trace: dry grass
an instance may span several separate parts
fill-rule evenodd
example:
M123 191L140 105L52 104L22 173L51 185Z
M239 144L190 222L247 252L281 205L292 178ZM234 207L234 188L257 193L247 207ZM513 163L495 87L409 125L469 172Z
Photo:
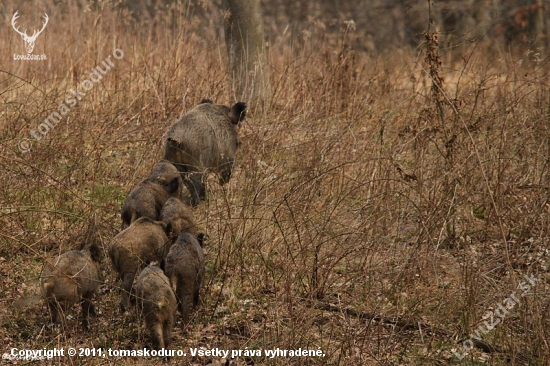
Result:
M311 34L299 45L286 33L272 39L269 49L274 104L262 112L253 111L240 130L242 143L232 181L222 188L211 177L208 201L194 211L201 230L207 234L207 274L202 288L203 304L184 333L177 324L172 349L196 347L231 349L323 349L325 358L238 358L235 364L296 365L418 365L460 363L450 349L462 350L462 342L484 322L483 316L516 290L524 274L532 274L541 281L503 321L483 337L494 352L484 352L479 345L462 361L466 364L545 364L550 357L548 311L548 261L550 162L550 101L546 61L519 59L475 45L458 54L442 54L440 66L425 64L425 51L396 51L376 58L352 51L346 45L355 36L348 23L338 35ZM80 330L74 318L61 331L46 328L47 309L41 302L21 309L14 304L35 290L44 258L75 247L74 238L91 223L100 228L104 246L120 229L119 211L126 195L162 155L162 134L174 120L205 97L227 105L232 102L225 67L225 49L219 33L223 14L214 12L205 20L188 16L185 8L174 7L136 31L127 12L102 3L86 12L68 4L53 10L46 0L35 8L21 6L20 14L49 14L50 23L37 42L35 54L47 54L47 61L0 61L1 126L0 227L0 267L1 273L0 328L1 350L82 347L138 349L148 345L147 332L132 315L121 316L118 311L118 285L109 263L105 262L106 283L95 300L100 314L89 333ZM53 129L26 154L19 151L17 142L42 122L115 48L125 52L112 68ZM64 358L51 363L89 364L160 363L160 359ZM0 41L1 48L23 54L23 44L17 33L7 31ZM221 359L189 356L171 360L188 364L221 363ZM435 66L444 88L435 93L429 76ZM0 26L9 27L9 19L2 19ZM17 9L7 6L8 17Z

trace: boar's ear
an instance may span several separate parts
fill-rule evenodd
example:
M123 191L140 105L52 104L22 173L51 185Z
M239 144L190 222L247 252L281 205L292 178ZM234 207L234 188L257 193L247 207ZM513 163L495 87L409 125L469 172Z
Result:
M201 247L203 247L204 241L206 235L203 233L198 233L197 235L197 239Z
M203 98L199 104L213 104L213 101L209 99L205 99L207 98L204 99Z
M100 263L103 259L104 258L103 253L98 244L97 243L93 243L89 248L91 259L92 257L92 260L98 263Z
M240 122L244 120L246 116L246 111L247 105L243 102L238 102L232 106L229 113L229 117L232 123L236 125Z
M167 305L165 300L159 300L158 302L154 303L155 306L157 311L162 311L166 306Z

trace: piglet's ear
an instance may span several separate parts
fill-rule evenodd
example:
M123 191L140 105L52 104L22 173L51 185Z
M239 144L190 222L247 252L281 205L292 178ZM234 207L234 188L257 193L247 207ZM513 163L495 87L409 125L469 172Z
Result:
M246 103L242 102L238 102L232 106L229 113L229 117L232 123L236 125L240 122L244 120L246 116L246 111L247 107Z

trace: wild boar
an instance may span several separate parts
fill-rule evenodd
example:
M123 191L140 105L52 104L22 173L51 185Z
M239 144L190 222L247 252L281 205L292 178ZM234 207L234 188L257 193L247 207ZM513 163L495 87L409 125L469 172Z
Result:
M161 261L167 253L171 244L165 232L166 228L166 224L161 221L154 221L146 217L142 217L135 221L127 228L114 237L108 248L108 254L111 260L113 267L118 274L122 282L122 298L120 306L122 311L126 310L129 303L132 286L135 277L139 270L152 261Z
M162 208L165 202L171 197L180 197L182 192L183 182L180 173L171 163L164 161L159 161L154 167L149 177L138 184L129 194L122 208L121 215L124 226L128 226L140 217L147 217L153 220L158 220Z
M238 145L236 126L245 118L247 105L240 101L230 108L226 106L213 104L210 100L205 99L197 106L189 111L168 129L164 158L173 163L184 176L184 183L187 187L191 196L191 206L196 206L206 198L205 183L205 173L210 170L219 174L219 181L222 185L228 182L231 176L235 159L235 155Z
M171 334L174 323L174 317L177 301L168 279L160 268L153 264L148 265L150 266L145 267L134 284L137 300L138 309L145 319L146 325L149 330L152 344L154 349L168 348L171 342Z
M204 235L200 233L197 237L188 233L181 233L178 237L177 241L172 245L168 254L165 260L165 271L167 276L178 299L178 306L183 319L184 323L188 322L190 312L192 308L197 306L199 301L199 291L204 273L205 267L203 244Z
M178 199L173 197L166 201L161 211L159 219L167 224L167 229L168 235L175 243L175 241L181 232L188 232L196 236L196 225L194 220L193 213L190 208Z
M103 280L101 275L99 266L103 257L102 252L97 243L93 242L92 243L84 242L80 250L72 250L46 261L40 277L40 281L42 294L49 308L52 322L56 323L60 322L60 312L64 312L77 302L81 302L82 318L82 324L85 329L89 329L89 315L96 315L95 308L91 300Z

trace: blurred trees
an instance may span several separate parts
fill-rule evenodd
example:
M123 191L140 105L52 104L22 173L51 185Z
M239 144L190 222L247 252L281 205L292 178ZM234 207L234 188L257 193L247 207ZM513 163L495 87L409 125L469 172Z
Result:
M415 47L423 41L422 32L426 30L431 19L431 30L439 29L441 33L442 47L467 46L473 42L480 41L525 51L526 49L545 48L549 26L549 0L433 0L428 7L428 0L322 0L318 1L262 0L267 21L277 26L266 30L268 35L274 36L288 25L292 31L299 33L310 30L317 24L322 23L328 33L338 32L339 28L343 21L353 19L357 29L357 47L364 50L380 52L388 49L409 46Z
M346 30L343 22L353 20L355 27L352 39L346 39L347 45L356 50L374 53L405 47L417 47L424 42L422 34L429 28L440 31L440 45L442 52L472 47L479 42L518 54L540 55L547 47L550 28L548 12L550 8L550 0L431 0L350 0L200 0L120 0L120 6L126 8L141 26L143 17L153 18L163 13L181 9L178 5L184 3L186 11L183 16L190 20L203 23L205 32L218 32L233 21L248 23L246 19L263 26L264 38L268 43L283 37L292 37L294 46L305 42L312 33L324 38L330 42L342 41L341 32ZM244 1L251 4L240 8L234 7L229 19L226 10L234 1L235 5ZM230 39L229 62L233 62L231 57L240 51ZM234 40L242 35L227 27L225 36ZM256 13L261 6L262 20L249 18L250 14ZM260 32L261 28L249 27L249 31ZM90 3L98 0L79 0Z

